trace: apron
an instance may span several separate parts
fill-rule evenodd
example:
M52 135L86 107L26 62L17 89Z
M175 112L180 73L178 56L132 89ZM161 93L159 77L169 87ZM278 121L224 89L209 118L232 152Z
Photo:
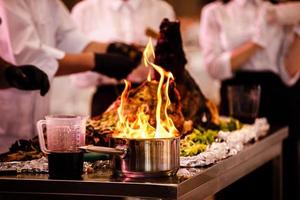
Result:
M261 96L258 117L266 117L271 125L286 125L290 122L291 114L290 116L291 104L290 102L291 98L291 88L286 86L279 77L275 74L271 72L266 71L262 72L237 72L234 78L229 79L222 82L221 87L221 95L220 114L226 116L229 114L228 107L227 90L227 86L234 85L261 85Z

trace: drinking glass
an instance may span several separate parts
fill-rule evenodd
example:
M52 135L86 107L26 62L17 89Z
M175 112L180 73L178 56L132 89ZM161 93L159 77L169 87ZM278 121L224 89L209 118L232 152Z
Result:
M229 111L229 115L241 121L242 123L246 123L250 124L254 123L256 118L258 115L260 100L261 89L260 85L233 85L227 87L228 103Z

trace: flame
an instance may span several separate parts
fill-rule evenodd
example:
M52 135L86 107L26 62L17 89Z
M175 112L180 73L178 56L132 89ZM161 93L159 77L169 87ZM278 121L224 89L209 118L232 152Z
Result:
M125 80L125 88L121 96L121 101L117 111L119 119L117 123L116 130L114 137L127 138L169 138L174 137L178 135L178 131L174 125L173 121L168 115L167 109L171 104L168 93L169 91L170 81L175 79L172 74L173 73L164 71L164 69L159 66L155 65L152 61L155 57L154 49L152 43L150 39L143 53L144 63L146 67L150 66L160 74L160 79L158 83L157 94L156 119L156 127L154 128L149 122L150 117L149 114L149 109L147 105L143 105L137 110L136 117L133 121L129 119L124 111L125 102L128 100L128 94L131 86L130 82ZM149 71L147 81L152 81L151 77L150 70ZM163 94L166 100L164 107L163 106ZM166 77L166 83L164 82Z
M148 66L152 64L151 63L154 65L150 60L150 58L154 59L155 57L155 52L153 47L151 38L150 38L148 43L143 53L144 63L145 66L148 67L150 67ZM150 69L147 77L147 81L149 81L149 83L152 79L151 76L151 72Z

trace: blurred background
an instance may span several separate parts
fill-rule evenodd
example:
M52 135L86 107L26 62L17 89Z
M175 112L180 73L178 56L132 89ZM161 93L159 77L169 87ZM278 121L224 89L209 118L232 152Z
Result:
M180 0L164 0L166 1L172 5L175 10L176 14L179 16L184 16L191 17L195 16L195 15L199 17L199 12L201 9L201 7L207 3L212 2L212 0L188 0L189 3L186 3L186 1ZM63 1L69 9L73 9L71 8L77 3L81 1L82 0L63 0Z
M177 19L181 21L181 32L183 40L183 44L188 63L186 67L196 82L200 87L205 96L219 106L220 100L219 92L220 88L220 83L216 79L212 79L202 64L202 59L201 48L199 43L200 19L202 7L214 0L188 0L188 2L181 0L165 0L172 6L176 14ZM91 101L91 94L94 92L95 88L86 89L76 88L69 84L69 79L65 77L57 77L52 86L52 94L50 110L51 114L62 113L76 114L87 115L91 115L89 106ZM63 0L63 1L70 11L80 0ZM70 91L67 93L61 95L61 89L62 86L66 87L64 91ZM56 88L60 88L59 90L54 89ZM278 0L274 0L276 3Z

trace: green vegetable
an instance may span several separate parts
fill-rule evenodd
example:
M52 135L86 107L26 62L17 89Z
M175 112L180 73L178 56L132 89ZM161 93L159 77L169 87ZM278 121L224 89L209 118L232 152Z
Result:
M229 121L221 121L220 124L220 130L225 131L233 131L241 129L243 125L239 120L232 118L230 118Z
M196 155L206 150L207 145L208 145L214 142L215 138L217 137L218 131L216 130L209 130L211 129L205 130L201 127L198 129L194 128L192 133L188 135L183 139L180 141L181 147L181 156L191 156Z
M180 141L180 149L181 147L180 155L183 156L193 156L205 151L207 146L208 145L212 144L216 139L220 130L225 131L232 131L237 130L242 128L243 124L238 121L238 120L231 118L228 120L224 120L220 122L220 129L216 130L208 129L206 129L201 126L197 126L197 127L193 129L192 133L186 136L185 137L185 138Z

